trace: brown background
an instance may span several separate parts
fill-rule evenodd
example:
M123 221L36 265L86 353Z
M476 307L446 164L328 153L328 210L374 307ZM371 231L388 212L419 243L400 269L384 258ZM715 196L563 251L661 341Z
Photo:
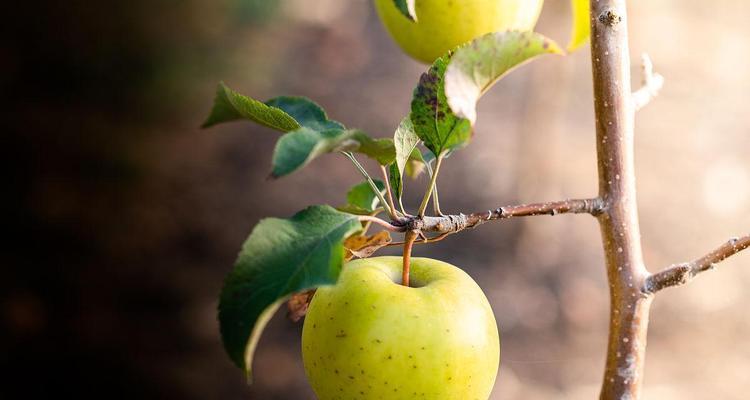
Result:
M218 80L259 99L285 94L307 95L323 105L333 118L378 136L390 136L409 105L411 90L425 67L407 59L387 37L368 0L213 0L101 2L73 1L52 5L27 2L5 15L0 50L0 93L5 94L3 149L10 195L4 195L6 234L0 297L0 365L4 377L0 398L100 397L156 399L313 399L302 370L299 347L300 325L275 317L259 345L254 386L248 387L221 349L215 318L216 299L223 278L251 227L263 216L287 216L309 204L341 204L346 188L360 179L340 156L323 157L299 173L275 182L265 180L276 133L243 122L200 131ZM645 256L651 270L698 256L726 239L750 229L750 73L750 3L738 0L702 1L666 0L630 2L630 29L635 73L640 52L648 51L667 82L661 96L637 116L637 174ZM502 364L493 399L595 399L602 372L606 337L607 296L597 224L588 216L558 216L493 223L415 252L463 266L482 286L493 305L502 334ZM474 143L448 160L440 180L444 212L483 210L506 204L593 195L596 187L589 57L585 50L564 58L547 57L513 73L481 101ZM663 292L653 309L645 383L645 399L747 399L750 370L750 256L741 254L687 287ZM549 0L538 30L564 43L568 35L567 2ZM425 179L407 186L407 203L414 206Z

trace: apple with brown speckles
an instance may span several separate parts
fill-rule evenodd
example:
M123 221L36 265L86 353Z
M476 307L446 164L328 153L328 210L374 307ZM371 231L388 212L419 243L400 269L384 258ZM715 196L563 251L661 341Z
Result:
M490 395L498 369L500 348L498 330L490 305L479 286L463 271L447 263L427 258L413 258L411 266L411 288L400 284L402 257L376 257L346 263L337 285L318 289L310 305L303 329L302 346L305 369L309 380L319 400L353 399L368 400L382 399L395 400L429 399L434 400L486 400Z

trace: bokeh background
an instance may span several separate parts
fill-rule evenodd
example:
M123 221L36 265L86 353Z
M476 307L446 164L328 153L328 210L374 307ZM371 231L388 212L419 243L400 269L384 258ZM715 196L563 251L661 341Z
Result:
M7 99L2 109L5 184L11 188L4 196L6 234L0 297L0 398L281 399L314 399L304 377L299 349L301 326L276 315L262 339L256 361L255 385L249 386L223 353L214 316L218 292L240 246L254 224L263 216L288 216L310 203L341 204L346 188L360 179L341 157L327 156L279 182L266 180L276 133L242 122L203 131L197 129L209 110L218 80L259 99L282 94L307 95L323 105L333 118L380 136L389 136L408 109L412 88L425 67L405 57L386 35L369 0L135 0L127 2L73 0L51 4L23 1L4 17L0 45L0 92ZM637 115L637 174L645 256L651 270L693 258L750 227L750 29L750 3L742 0L630 2L630 30L635 74L639 53L648 51L667 82L660 97ZM587 215L531 218L487 225L415 251L462 266L480 283L493 305L502 334L502 364L492 399L596 399L604 361L608 300L597 223ZM566 57L546 57L510 74L481 101L474 143L448 160L440 180L443 209L449 212L483 210L507 204L593 195L596 183L589 56L585 50ZM669 290L657 298L652 314L645 382L645 399L746 399L750 386L750 254L737 256L685 288ZM549 0L537 29L563 43L569 34L568 1ZM425 178L407 186L407 203L414 205Z

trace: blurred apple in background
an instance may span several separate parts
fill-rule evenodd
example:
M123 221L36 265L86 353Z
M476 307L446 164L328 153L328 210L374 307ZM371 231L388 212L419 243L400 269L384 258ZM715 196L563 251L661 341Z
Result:
M394 0L376 0L375 4L381 20L393 38L407 54L418 60L429 64L449 50L474 38L487 33L508 30L533 30L543 5L544 0L416 0L416 21L412 21L402 14L396 6Z

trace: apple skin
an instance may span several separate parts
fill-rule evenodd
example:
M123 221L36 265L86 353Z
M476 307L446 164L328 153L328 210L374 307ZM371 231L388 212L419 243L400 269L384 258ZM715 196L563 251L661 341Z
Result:
M491 307L479 286L463 271L447 263L427 258L413 258L411 264L412 288L400 285L402 257L377 257L347 262L336 286L318 288L309 307L302 332L302 354L307 377L319 400L353 399L366 400L384 399L391 400L486 400L490 395L498 371L500 347L498 330Z
M486 33L510 30L533 30L543 5L543 0L416 0L416 9L417 21L411 21L396 8L393 0L376 0L375 5L381 20L390 34L406 53L417 60L430 64L436 59L457 46Z

